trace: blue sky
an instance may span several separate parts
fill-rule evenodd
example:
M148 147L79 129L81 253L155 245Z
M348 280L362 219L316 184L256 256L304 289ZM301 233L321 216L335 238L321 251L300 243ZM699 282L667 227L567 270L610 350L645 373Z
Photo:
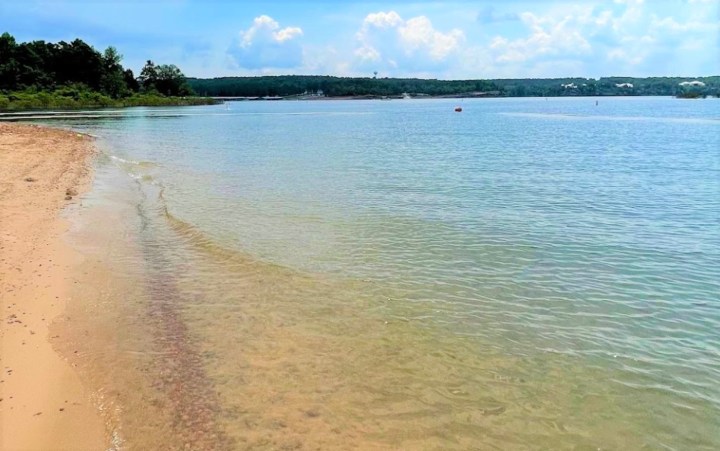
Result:
M20 41L36 40L57 41L79 37L100 50L112 44L124 55L123 64L137 72L146 59L178 65L186 75L201 77L272 74L324 74L346 76L404 76L450 79L483 78L638 76L695 76L720 74L720 0L623 0L529 1L525 0L432 2L414 1L361 2L349 1L288 1L100 0L90 1L68 0L0 0L0 32L8 31Z

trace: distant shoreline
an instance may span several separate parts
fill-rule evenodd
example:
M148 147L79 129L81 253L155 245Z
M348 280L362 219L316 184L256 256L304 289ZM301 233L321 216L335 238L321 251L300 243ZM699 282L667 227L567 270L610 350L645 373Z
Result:
M163 107L186 106L218 105L227 102L247 102L308 101L312 102L380 100L380 101L433 100L497 99L524 98L626 98L635 97L670 97L682 100L693 100L718 97L700 94L696 95L656 95L652 96L624 95L585 95L563 96L530 96L516 97L497 95L486 93L463 93L458 94L434 96L429 95L385 96L373 95L351 96L282 96L246 97L242 96L214 97L195 97L183 99L177 99L169 98L165 101L156 103L116 104L85 104L70 106L35 106L27 108L22 108L18 106L12 108L0 109L0 122L15 122L27 120L26 114L49 112L75 112L85 110L101 110L111 108L121 109L136 107ZM50 117L43 117L43 119L53 119Z
M207 97L279 100L281 98L343 98L347 99L420 97L425 98L514 97L617 96L680 96L695 95L720 96L720 76L698 77L649 77L645 78L623 77L579 78L443 80L431 79L347 77L290 75L282 76L228 77L207 79L187 78L188 84L196 94Z
M435 96L428 96L430 95L405 97L399 96L377 96L371 95L359 96L311 97L293 96L268 98L260 97L211 97L222 102L232 101L249 102L296 101L325 101L348 100L418 100L479 99L528 98L610 98L637 97L675 97L679 99L687 99L714 98L714 96L706 96L658 95L639 96L633 95L587 95L565 96L532 96L514 97L495 95L491 95L455 94L457 95Z

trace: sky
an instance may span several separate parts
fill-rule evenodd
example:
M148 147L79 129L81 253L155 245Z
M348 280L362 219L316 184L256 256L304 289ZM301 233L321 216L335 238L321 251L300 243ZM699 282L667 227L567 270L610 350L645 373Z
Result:
M393 77L455 79L626 76L688 76L720 75L720 0L586 0L424 1L387 0L383 2L327 0L299 1L94 0L0 0L0 33L7 31L19 41L43 40L53 42L81 38L99 50L114 45L124 57L123 65L137 72L148 58L159 64L176 64L189 77L302 74Z

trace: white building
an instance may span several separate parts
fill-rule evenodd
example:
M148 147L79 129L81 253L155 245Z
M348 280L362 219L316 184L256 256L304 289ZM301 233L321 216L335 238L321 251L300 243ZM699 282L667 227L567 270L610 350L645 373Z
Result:
M687 87L705 87L706 85L705 83L697 80L693 80L695 81L686 81L679 83L680 86Z

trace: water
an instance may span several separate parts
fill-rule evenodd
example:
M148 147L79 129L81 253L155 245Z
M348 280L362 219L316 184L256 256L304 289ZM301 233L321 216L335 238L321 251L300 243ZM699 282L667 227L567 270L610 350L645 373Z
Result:
M462 114L454 113L451 101L234 102L219 106L109 111L56 116L51 122L97 135L102 153L97 159L95 187L82 202L70 240L88 256L82 270L85 282L69 311L67 353L80 347L78 361L98 395L119 447L305 449L717 449L720 445L720 175L720 100L686 101L664 98L575 99L464 99Z

